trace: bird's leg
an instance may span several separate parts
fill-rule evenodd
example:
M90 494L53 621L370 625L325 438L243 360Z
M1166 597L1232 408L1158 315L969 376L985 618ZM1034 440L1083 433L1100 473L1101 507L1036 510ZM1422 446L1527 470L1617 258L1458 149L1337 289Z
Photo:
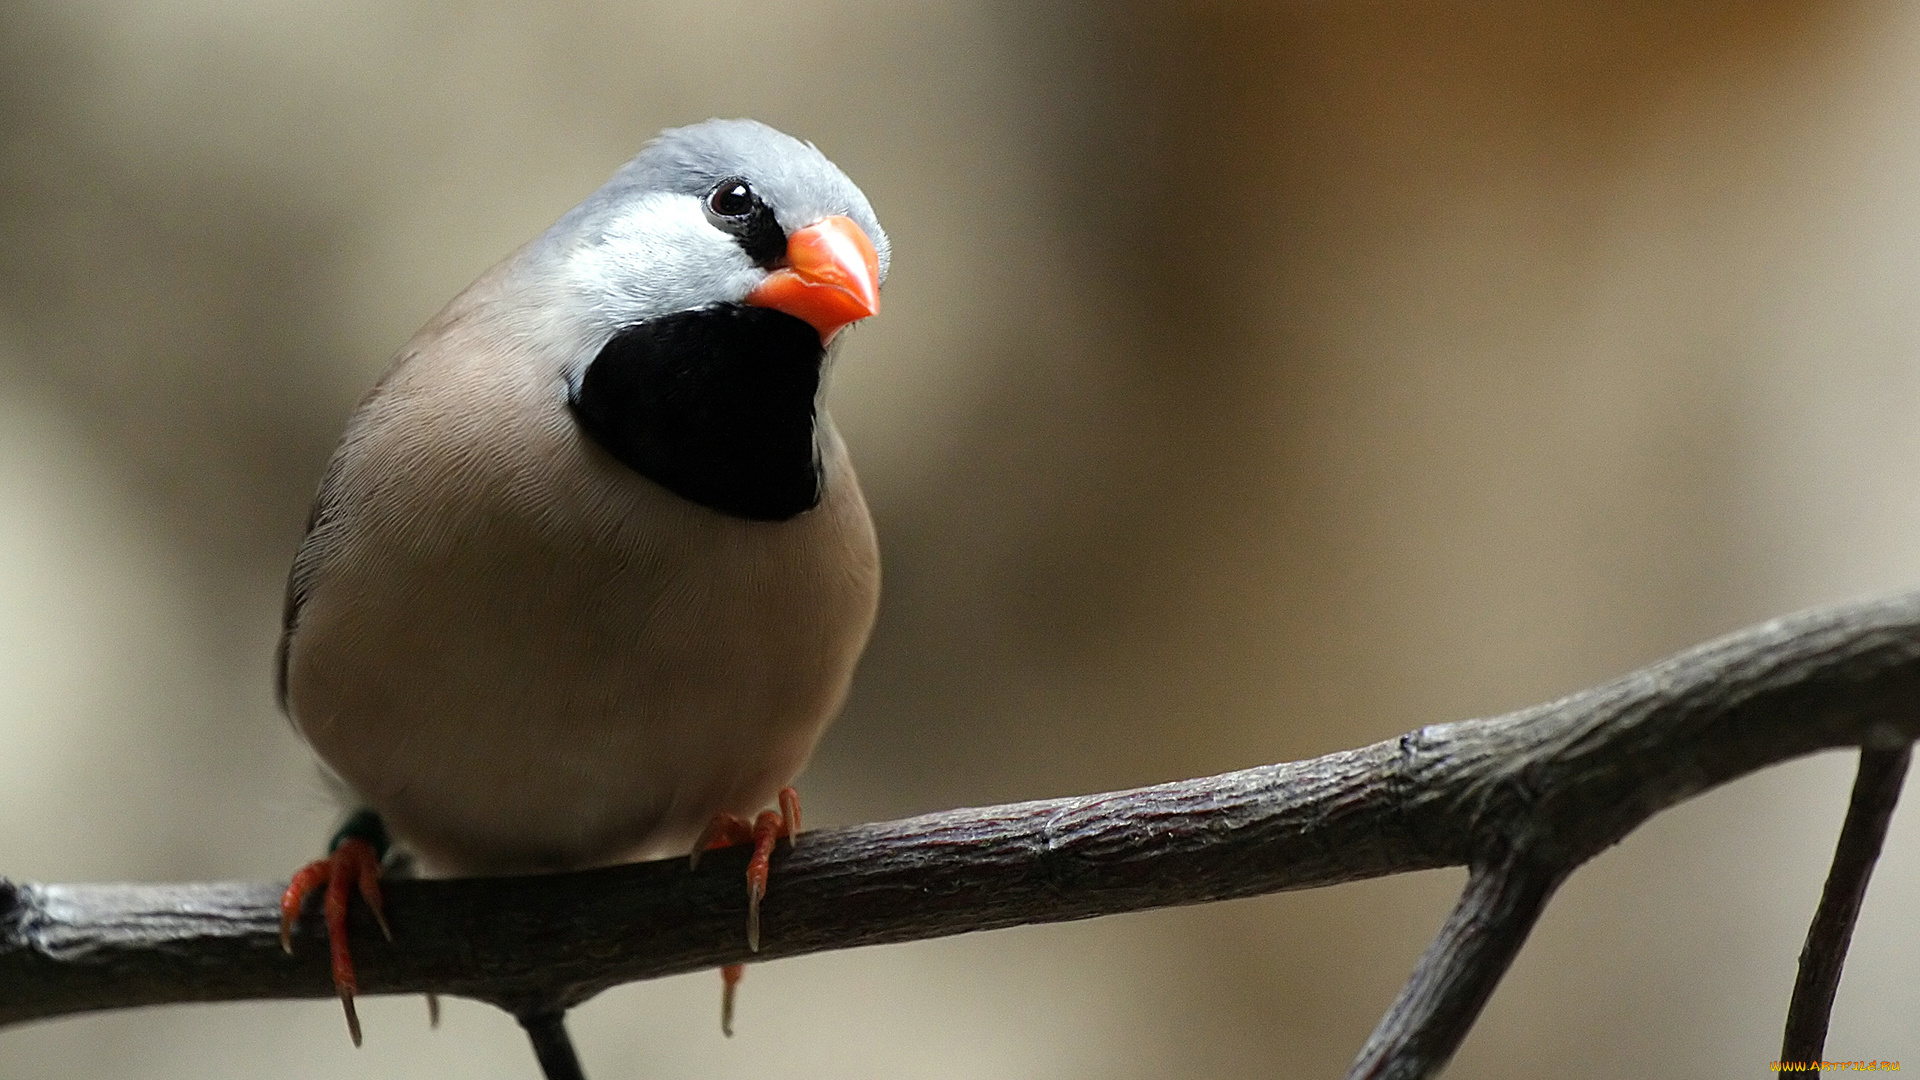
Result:
M354 1046L361 1046L362 1034L354 1002L358 987L349 945L347 917L354 886L370 908L383 934L390 942L394 937L385 916L379 881L381 864L390 842L379 813L367 808L355 812L334 836L328 857L311 863L294 874L281 899L281 944L289 956L293 954L292 931L308 894L325 884L324 912L332 960L332 974Z
M764 811L750 824L743 818L724 812L715 815L703 831L690 855L690 868L697 869L703 851L751 843L755 846L747 868L749 907L747 932L750 951L759 950L759 909L769 883L771 853L783 835L791 847L795 845L800 831L800 809L798 793L793 787L782 788L778 796L780 811ZM723 965L722 1027L724 1035L731 1037L735 990L744 973L744 964Z

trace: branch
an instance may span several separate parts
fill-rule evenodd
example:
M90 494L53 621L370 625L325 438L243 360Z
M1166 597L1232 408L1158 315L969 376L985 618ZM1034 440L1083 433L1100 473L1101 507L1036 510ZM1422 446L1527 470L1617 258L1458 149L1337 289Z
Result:
M564 1011L554 1011L517 1017L529 1036L537 1060L548 1080L584 1080L584 1074L564 1025Z
M1911 744L1891 748L1863 747L1850 803L1825 886L1802 951L1783 1038L1781 1062L1820 1062L1831 1012L1851 937L1874 866L1880 853L1911 758Z
M1906 744L1920 729L1920 593L1772 620L1583 693L1498 718L1429 726L1396 739L1315 759L1122 792L957 811L812 833L777 861L758 955L745 947L744 850L713 852L693 874L678 860L545 877L388 883L388 909L398 941L388 945L357 904L353 932L363 992L456 994L487 1001L525 1018L555 1015L615 984L732 963L1297 889L1455 864L1474 867L1464 899L1354 1069L1357 1076L1432 1076L1451 1056L1560 879L1664 807L1768 765L1834 746ZM278 950L275 883L172 885L19 885L0 888L0 1024L90 1010L172 1002L332 996L325 953L311 918L301 927L296 960Z
M1496 867L1474 866L1463 894L1394 1003L1372 1033L1348 1073L1348 1080L1405 1080L1437 1074L1454 1053L1520 949L1566 872L1564 868L1531 866L1516 858Z

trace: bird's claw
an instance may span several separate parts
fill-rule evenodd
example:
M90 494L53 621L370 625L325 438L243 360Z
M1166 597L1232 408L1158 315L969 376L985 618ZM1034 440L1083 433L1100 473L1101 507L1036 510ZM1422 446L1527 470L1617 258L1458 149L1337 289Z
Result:
M732 1023L734 1012L736 988L744 973L744 964L730 964L722 967L721 972L723 980L723 993L721 1007L721 1025L724 1036L730 1039L733 1035Z
M348 835L339 839L328 857L309 864L294 874L281 898L280 928L282 949L293 955L292 931L308 894L325 885L324 914L328 934L334 984L345 1014L350 1037L357 1048L363 1041L354 999L358 992L356 973L349 946L347 918L354 887L369 906L386 940L393 941L392 929L385 916L380 880L381 857L374 844L358 836Z
M798 838L801 831L801 814L799 798L797 790L791 787L785 787L778 793L778 801L783 821L782 831L787 839L790 849L797 846Z
M689 858L690 868L697 870L702 853L710 850L752 842L753 850L746 871L748 894L747 938L750 951L757 952L760 946L760 909L769 885L771 856L780 839L785 836L791 848L796 844L800 828L800 807L797 791L789 786L779 793L780 811L764 811L750 824L744 819L729 813L716 814L701 834ZM722 1030L731 1038L736 986L744 974L744 965L735 964L723 966Z
M749 901L747 934L750 951L758 952L760 941L760 907L767 890L770 876L770 857L785 827L783 816L776 811L763 811L756 819L752 829L753 852L746 871Z
M697 839L689 855L689 869L697 871L704 852L734 846L752 840L752 826L744 819L730 813L720 812L712 818Z

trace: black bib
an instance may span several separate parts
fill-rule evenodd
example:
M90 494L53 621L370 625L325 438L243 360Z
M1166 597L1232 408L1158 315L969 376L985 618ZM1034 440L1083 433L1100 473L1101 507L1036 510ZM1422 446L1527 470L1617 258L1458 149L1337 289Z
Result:
M583 431L617 460L680 496L726 514L752 520L781 521L815 507L821 499L823 478L816 432L816 404L825 352L817 332L804 321L771 309L728 304L656 318L618 332L590 364L568 401Z

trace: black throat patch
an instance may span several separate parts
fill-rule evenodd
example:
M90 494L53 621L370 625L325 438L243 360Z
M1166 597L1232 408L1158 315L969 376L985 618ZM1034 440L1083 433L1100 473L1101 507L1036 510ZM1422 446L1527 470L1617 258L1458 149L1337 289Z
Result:
M568 401L583 431L623 464L684 498L738 518L767 521L786 520L819 504L823 480L817 441L815 407L825 352L818 335L808 323L771 309L739 305L721 305L653 319L619 332L592 361Z

